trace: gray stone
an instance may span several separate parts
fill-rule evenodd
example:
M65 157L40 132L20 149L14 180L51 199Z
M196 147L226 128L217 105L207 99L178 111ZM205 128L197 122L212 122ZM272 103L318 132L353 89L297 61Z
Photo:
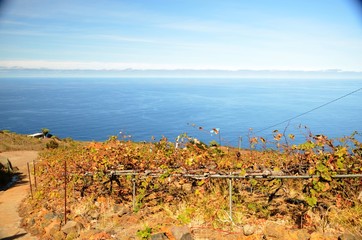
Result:
M45 214L44 217L46 220L51 220L56 217L56 214L52 212Z
M173 228L172 226L170 230L172 234L174 236L176 240L193 240L190 230L187 226L174 226Z
M256 229L254 225L247 224L243 226L243 232L245 236L248 236L254 234L255 230Z
M13 167L9 159L5 157L1 156L0 157L0 169L1 169L8 173L12 173L14 172Z
M163 233L159 233L151 235L151 240L166 240L169 238Z
M77 232L77 233L82 229L84 228L82 224L78 222L74 221L68 221L61 229L64 233L68 235L69 233L73 232Z

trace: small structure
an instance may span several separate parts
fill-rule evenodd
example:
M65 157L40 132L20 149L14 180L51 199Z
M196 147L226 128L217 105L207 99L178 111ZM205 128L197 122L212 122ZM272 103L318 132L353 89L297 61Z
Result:
M29 137L39 138L43 138L46 136L42 133L33 133L35 134L26 135Z

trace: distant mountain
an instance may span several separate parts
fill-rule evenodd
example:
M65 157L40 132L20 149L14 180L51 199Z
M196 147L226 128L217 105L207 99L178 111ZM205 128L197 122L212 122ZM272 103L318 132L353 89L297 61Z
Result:
M229 78L330 78L334 78L362 79L362 72L348 71L344 71L336 69L317 71L280 70L238 70L234 71L228 70L196 70L186 69L164 70L143 70L135 69L113 70L65 70L43 69L8 68L0 67L0 77L186 77Z

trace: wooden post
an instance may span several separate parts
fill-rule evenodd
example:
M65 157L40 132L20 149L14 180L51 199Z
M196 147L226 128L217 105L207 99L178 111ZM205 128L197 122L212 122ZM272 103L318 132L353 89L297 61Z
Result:
M37 185L36 172L36 167L35 160L33 160L33 164L34 178L35 189L37 189Z
M29 162L27 162L28 175L30 188L32 199L33 197L33 193L32 189L31 178L30 171Z

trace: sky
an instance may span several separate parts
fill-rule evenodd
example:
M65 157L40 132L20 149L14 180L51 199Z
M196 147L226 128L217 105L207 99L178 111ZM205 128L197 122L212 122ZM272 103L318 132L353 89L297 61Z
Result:
M165 69L272 70L294 70L311 71L333 69L339 69L343 71L362 71L362 6L357 1L347 0L262 0L255 1L239 0L85 0L64 0L60 1L42 0L7 0L0 3L0 68L7 68L81 70Z

